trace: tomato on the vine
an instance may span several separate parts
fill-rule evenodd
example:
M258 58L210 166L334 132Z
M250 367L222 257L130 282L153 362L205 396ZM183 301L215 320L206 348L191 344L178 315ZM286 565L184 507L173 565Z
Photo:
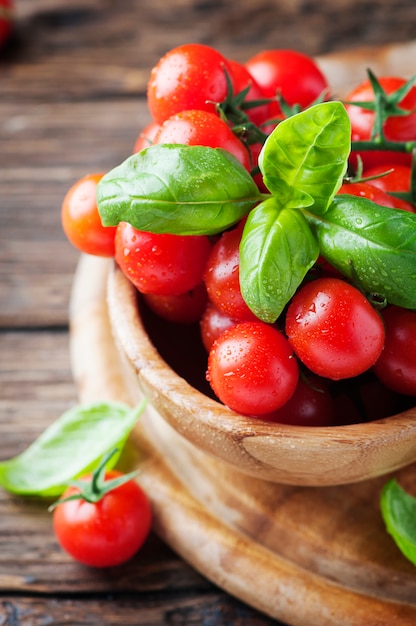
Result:
M374 366L373 371L386 387L404 395L416 395L416 311L391 305L382 312L385 328L385 346L383 351Z
M359 290L342 279L326 277L316 279L303 285L295 295L289 305L286 316L286 331L290 344L300 360L313 372L321 376L335 380L357 376L370 368L376 362L382 351L384 344L384 325L381 317Z
M140 292L163 295L175 295L182 294L192 289L202 282L202 277L206 262L211 249L211 244L208 236L186 236L170 234L157 234L138 230L126 222L120 222L117 227L115 242L115 258L122 271L136 287Z
M383 191L388 194L391 192L409 192L411 185L411 167L403 164L391 164L388 163L376 165L363 171L363 178L370 177L374 177L369 182ZM390 196L395 207L412 212L416 212L416 206L406 200L390 195Z
M215 112L215 105L225 100L228 90L226 71L231 77L231 70L225 57L215 49L207 45L196 43L180 45L166 53L158 62L151 71L147 92L147 101L150 112L155 121L161 124L171 116L184 110L197 109Z
M378 187L368 182L346 182L348 183L343 183L338 193L343 194L348 194L369 199L376 203L386 207L395 208L395 204L392 197Z
M76 560L88 566L100 568L116 566L130 559L144 543L151 529L152 513L150 502L146 494L133 478L106 491L112 480L118 480L126 477L116 470L106 470L100 487L104 492L98 494L98 499L87 500L82 495L81 484L85 483L86 488L93 484L93 475L86 475L77 481L77 486L70 486L64 493L61 500L56 503L53 513L53 527L58 541L62 548Z
M328 97L329 89L327 79L314 59L309 56L297 51L289 49L273 49L261 51L251 58L244 64L267 98L274 98L279 94L288 105L300 105L301 108L305 108L322 96ZM281 114L280 106L275 101L271 117Z
M116 227L103 227L99 213L96 200L96 188L103 175L102 173L88 174L76 182L67 192L62 203L61 214L62 227L68 240L78 249L85 253L98 256L111 257L115 255L115 239Z
M228 63L232 72L231 80L233 89L233 95L235 96L248 89L247 94L244 99L244 102L264 101L264 103L254 107L243 107L244 111L247 116L255 125L260 126L269 120L273 113L272 102L266 102L268 99L254 78L247 69L245 65L229 58Z
M345 98L345 106L351 122L352 142L369 140L373 132L375 119L375 112L358 105L362 102L374 103L375 96L371 81L367 79L354 88ZM399 103L399 108L409 113L405 115L390 115L383 125L383 132L385 139L398 142L412 141L416 136L416 86L413 86ZM369 167L383 163L396 163L411 164L411 154L403 152L390 150L359 150L358 152L365 166ZM378 78L378 82L386 94L392 94L408 82L404 78L395 76L383 76ZM356 159L357 152L352 152L352 162ZM348 104L354 101L358 104Z
M229 125L216 114L207 111L197 110L185 110L168 118L162 125L154 137L154 143L159 144L172 144L179 143L189 145L197 145L215 148L223 148L235 156L249 172L251 169L251 161L249 151L243 143L231 129Z
M208 361L207 379L219 399L234 411L247 415L258 416L269 413L283 406L295 392L299 376L298 365L291 348L285 336L273 326L258 321L256 322L241 322L224 331L214 343L209 354Z

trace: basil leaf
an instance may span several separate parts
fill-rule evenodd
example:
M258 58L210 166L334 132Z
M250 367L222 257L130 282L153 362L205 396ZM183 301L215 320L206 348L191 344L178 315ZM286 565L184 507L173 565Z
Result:
M306 220L300 211L294 209L280 208L275 198L271 198L263 202L253 209L249 215L244 229L240 246L240 284L243 297L250 309L262 320L270 323L275 321L302 281L306 273L315 262L319 253L319 247Z
M322 256L347 277L356 282L365 291L380 294L390 303L407 308L416 308L416 215L406 211L381 206L368 199L349 195L339 195L334 199L330 208L323 217L303 212L315 233L319 243Z
M416 499L404 491L394 478L387 482L382 491L380 503L381 511L387 530L404 556L416 566Z
M257 186L251 176L236 158L225 150L199 146L159 144L151 146L131 156L120 165L104 175L97 187L97 202L102 223L106 226L115 226L121 221L129 222L136 229L157 233L166 233L186 235L215 234L237 223L259 200L261 196Z
M272 194L287 208L311 207L311 211L320 214L324 213L341 185L346 172L350 146L351 131L349 118L342 103L334 101L315 105L281 122L267 139L259 156L259 165L265 184Z
M71 480L92 469L103 456L115 447L122 449L128 436L144 407L144 402L134 409L119 403L97 403L99 404L78 405L67 411L53 423L24 451L16 457L0 463L0 485L8 491L18 494L45 496L59 496ZM111 465L114 466L118 458L119 454L111 458Z

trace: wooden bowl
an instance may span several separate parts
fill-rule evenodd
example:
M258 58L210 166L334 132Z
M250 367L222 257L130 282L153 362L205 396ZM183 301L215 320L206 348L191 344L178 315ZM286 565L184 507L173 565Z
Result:
M249 475L277 483L308 486L324 486L353 483L385 474L416 461L416 407L394 416L371 422L342 426L320 427L304 427L264 422L237 414L195 387L201 385L205 372L202 361L198 366L197 340L188 329L182 335L179 328L174 331L164 322L151 317L140 309L137 291L115 265L109 276L107 296L110 321L115 340L127 365L126 376L149 400L160 416L184 438L197 448ZM195 375L199 370L201 374L199 381ZM168 360L174 363L174 368L168 364Z

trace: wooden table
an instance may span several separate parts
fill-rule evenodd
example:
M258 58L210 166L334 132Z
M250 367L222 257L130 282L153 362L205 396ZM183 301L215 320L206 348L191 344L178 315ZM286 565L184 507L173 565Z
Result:
M330 1L315 4L248 0L201 3L179 0L123 0L17 0L16 34L0 55L0 407L0 460L19 453L78 398L70 367L68 345L68 308L73 277L79 254L66 242L60 226L60 204L68 187L87 172L108 170L130 154L138 132L149 119L144 97L149 70L166 50L187 41L199 41L216 46L227 55L243 61L263 47L294 47L313 55L359 46L401 42L414 36L415 13L413 0L395 5L387 0L369 2L364 8L344 3L336 11ZM264 625L276 623L218 589L191 568L153 533L142 551L127 565L107 571L91 570L72 561L57 545L44 501L19 498L0 490L0 623L5 625L64 624L94 625L123 624L149 625L212 624L218 626L232 624Z

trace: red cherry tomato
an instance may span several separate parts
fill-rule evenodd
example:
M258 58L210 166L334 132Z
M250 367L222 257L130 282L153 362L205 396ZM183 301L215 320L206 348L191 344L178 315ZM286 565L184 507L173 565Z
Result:
M399 393L407 395L416 395L416 311L390 305L382 313L386 330L385 347L373 369L375 373L385 386Z
M133 150L134 153L140 152L143 149L148 147L153 144L155 136L160 129L160 125L154 121L152 121L144 127L136 139Z
M239 246L244 225L243 221L235 228L223 233L218 241L214 244L207 262L204 277L209 298L222 313L236 320L246 321L258 319L245 303L241 293L239 281Z
M295 391L291 398L278 410L266 416L267 421L303 426L331 426L334 422L334 401L331 395L328 384L325 379L321 379L315 376L307 378L300 377Z
M411 184L411 167L406 165L398 164L387 164L380 164L364 170L363 177L368 177L375 176L378 178L373 178L370 183L387 193L392 192L409 192ZM402 199L391 196L394 207L412 212L416 212L416 206ZM385 173L391 170L387 175Z
M251 169L250 153L240 139L235 135L231 129L219 116L214 113L198 110L187 110L174 115L166 120L154 137L154 143L159 144L181 144L206 146L214 148L223 148L235 156L249 172Z
M338 193L343 194L348 194L369 199L378 204L386 207L395 208L395 205L392 197L382 190L369 182L358 182L354 183L344 183L341 187Z
M14 3L12 0L0 0L0 48L4 45L9 38L13 30L15 10Z
M392 141L412 141L416 136L416 86L413 86L399 104L400 108L409 111L409 115L404 115L389 116L383 127L385 138ZM360 141L370 139L373 129L375 116L374 112L353 104L346 104L346 109L351 121L352 141ZM410 154L393 151L360 151L359 154L365 166L369 167L383 163L395 163L410 164L411 160ZM365 80L347 95L346 102L374 102L374 92L369 80ZM387 95L394 92L406 83L406 79L399 77L379 77L378 80ZM352 152L351 159L354 164L358 153Z
M201 317L200 322L201 339L205 349L209 352L215 340L226 330L234 325L238 322L219 310L212 302L209 301Z
M107 567L119 565L132 557L144 543L150 531L152 519L151 505L146 494L133 479L108 492L97 502L91 503L82 499L72 500L58 504L53 513L54 532L62 548L76 560L88 566L97 567ZM118 471L106 471L105 481L122 476ZM79 493L78 487L69 487L63 495L63 498ZM87 475L81 479L86 482L91 481L91 476Z
M328 81L313 58L297 51L288 49L272 49L259 52L246 62L246 67L267 98L272 98L279 94L290 105L299 104L303 109L312 104L316 99L324 94L328 95ZM277 102L273 108L272 116L276 116L281 112Z
M232 82L234 95L238 95L243 91L249 88L244 100L245 102L266 100L266 97L262 90L248 70L245 65L234 60L228 59L228 63L232 72ZM255 107L248 107L243 110L249 118L255 125L259 126L263 124L272 117L273 109L271 103L265 103Z
M199 321L207 305L207 295L204 283L201 283L194 288L182 294L173 295L143 294L143 298L149 308L158 316L168 321L180 324L190 324Z
M169 234L156 234L137 230L126 222L120 222L117 227L115 241L116 247L115 258L122 271L131 281L141 293L148 293L162 295L175 295L182 294L196 287L201 282L204 269L211 247L209 238L205 236L185 236Z
M215 104L221 102L226 98L228 90L226 78L226 71L231 77L231 70L225 57L212 47L197 43L180 45L166 53L158 62L151 72L147 92L147 99L150 112L155 121L161 124L171 116L185 110L197 109L209 111L215 113Z
M222 333L214 343L209 354L207 378L215 393L222 402L236 412L247 415L258 416L269 413L283 406L293 394L296 388L299 376L298 365L291 348L285 336L272 326L259 321L239 323Z
M115 239L116 227L103 227L96 202L96 188L103 175L102 173L88 175L77 181L69 190L65 196L62 204L61 213L62 226L68 240L77 248L85 253L98 256L111 257L115 255Z
M293 349L301 361L313 372L321 376L336 380L356 376L369 369L376 361L380 355L384 344L384 327L382 319L359 290L342 279L326 277L314 280L302 286L292 299L286 315L286 333Z

